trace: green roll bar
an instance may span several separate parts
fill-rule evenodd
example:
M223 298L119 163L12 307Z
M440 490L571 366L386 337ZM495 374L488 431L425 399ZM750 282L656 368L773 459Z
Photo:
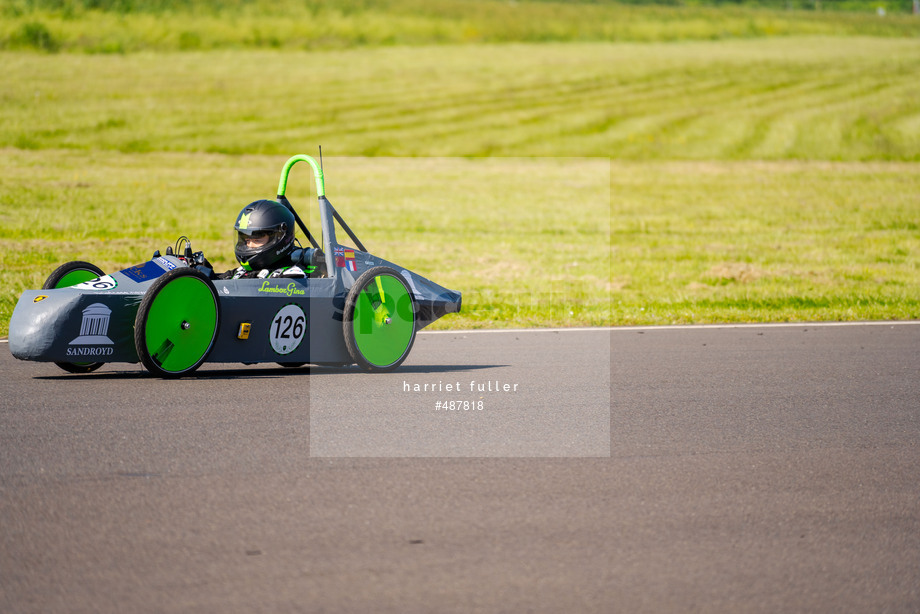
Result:
M367 252L367 250L337 211L325 197L324 190L324 179L321 165L311 156L304 154L300 154L290 157L283 167L279 183L277 195L278 201L292 212L296 222L313 246L319 250L319 245L285 196L286 187L289 173L294 164L301 161L309 163L314 172L318 198L321 206L326 205L334 218L340 225L361 251Z
M308 155L300 154L292 157L286 162L282 170L277 195L280 197L285 195L288 178L289 173L294 164L301 161L308 162L313 169L316 185L318 197L324 197L324 181L322 169L315 159Z

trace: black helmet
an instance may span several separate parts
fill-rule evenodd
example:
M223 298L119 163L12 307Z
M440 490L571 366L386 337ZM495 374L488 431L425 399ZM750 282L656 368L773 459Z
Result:
M238 233L238 241L235 248L235 255L240 264L249 271L270 268L294 249L294 217L291 211L276 201L268 200L258 200L243 208L236 221L235 228Z

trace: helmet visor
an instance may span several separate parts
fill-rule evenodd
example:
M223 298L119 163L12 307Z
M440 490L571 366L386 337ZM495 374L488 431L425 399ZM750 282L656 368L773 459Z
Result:
M271 238L271 233L267 231L256 231L249 233L239 231L238 244L242 247L249 249L256 249L264 247L268 244Z
M241 262L248 261L261 254L267 253L278 248L278 244L282 242L285 234L284 228L274 230L239 230L236 248L236 253Z

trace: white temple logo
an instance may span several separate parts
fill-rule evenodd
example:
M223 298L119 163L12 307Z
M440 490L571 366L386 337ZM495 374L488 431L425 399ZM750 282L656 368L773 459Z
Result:
M114 342L107 337L107 333L110 321L111 311L106 305L100 303L96 303L88 306L83 312L83 317L79 336L69 343L72 345L88 345L113 344Z

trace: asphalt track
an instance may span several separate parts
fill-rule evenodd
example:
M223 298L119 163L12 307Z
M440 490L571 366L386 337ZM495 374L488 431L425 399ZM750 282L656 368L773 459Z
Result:
M194 377L169 382L149 377L136 365L113 365L86 376L66 375L52 365L18 362L0 345L0 612L919 612L920 603L920 323L845 326L624 329L605 331L422 334L405 366L395 374L365 375L350 370L209 366ZM434 409L455 394L454 401L483 400L483 409ZM460 384L460 391L414 391L414 385ZM499 382L498 392L464 390L489 380Z

